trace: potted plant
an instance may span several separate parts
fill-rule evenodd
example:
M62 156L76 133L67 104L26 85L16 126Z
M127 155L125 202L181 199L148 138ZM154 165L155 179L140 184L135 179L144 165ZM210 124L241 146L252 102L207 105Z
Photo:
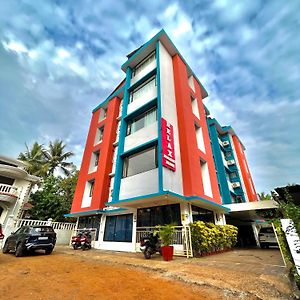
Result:
M169 225L159 226L158 225L159 236L162 243L161 250L163 258L166 261L172 260L173 258L174 247L171 245L173 242L173 236L175 231L174 226L173 224L167 224Z

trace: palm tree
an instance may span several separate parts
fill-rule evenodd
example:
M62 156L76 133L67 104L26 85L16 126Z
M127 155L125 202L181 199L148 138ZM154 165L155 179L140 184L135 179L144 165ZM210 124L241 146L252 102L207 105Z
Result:
M259 195L259 197L261 201L267 200L271 200L272 198L273 197L269 194L265 194L265 192L261 192Z
M39 143L35 142L30 150L28 146L25 142L26 150L24 153L22 151L19 155L18 159L22 161L27 165L26 170L29 174L41 177L45 177L47 173L48 169L47 163L46 163L44 154L45 150L42 144L37 144Z
M67 159L74 155L72 152L64 152L64 148L66 147L62 140L56 140L53 142L50 141L49 145L49 149L47 149L44 153L48 167L48 175L53 175L55 170L58 168L67 176L69 175L71 170L69 169L73 169L74 165L72 163L66 162Z

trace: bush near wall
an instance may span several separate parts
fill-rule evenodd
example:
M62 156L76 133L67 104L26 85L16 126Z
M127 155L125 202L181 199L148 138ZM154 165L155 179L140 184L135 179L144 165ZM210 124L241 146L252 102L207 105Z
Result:
M216 225L212 223L206 223L202 221L197 221L190 224L193 250L195 255L205 255L230 249L236 245L237 239L238 228L232 225Z

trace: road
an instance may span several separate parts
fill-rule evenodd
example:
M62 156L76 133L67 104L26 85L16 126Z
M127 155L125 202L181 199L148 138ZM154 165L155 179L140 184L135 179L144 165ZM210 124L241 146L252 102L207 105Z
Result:
M145 260L141 254L92 250L84 252L80 250L75 251L66 247L57 247L49 257L40 252L33 256L17 258L12 254L0 254L0 283L1 299L65 299L141 299L239 299L292 299L289 283L285 274L285 270L278 250L237 250L222 254L207 257L190 259L176 257L172 262L164 262L161 257L157 256L150 260Z

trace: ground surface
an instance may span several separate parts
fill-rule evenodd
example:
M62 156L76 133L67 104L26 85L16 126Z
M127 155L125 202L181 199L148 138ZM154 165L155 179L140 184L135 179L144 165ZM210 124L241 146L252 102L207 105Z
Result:
M18 258L11 254L0 254L0 299L7 299L124 299L267 299L291 299L290 288L285 272L279 251L274 249L266 250L255 249L249 250L237 250L207 257L190 259L176 257L172 262L164 262L160 256L154 257L150 260L145 260L141 254L135 253L127 253L92 250L84 252L80 250L75 251L66 247L57 247L49 257L41 253L35 255Z

